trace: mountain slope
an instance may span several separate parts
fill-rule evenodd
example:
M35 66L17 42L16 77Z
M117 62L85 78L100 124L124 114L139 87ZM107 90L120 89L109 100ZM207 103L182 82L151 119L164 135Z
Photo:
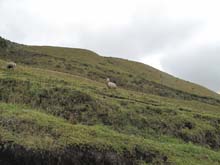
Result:
M220 164L220 109L219 97L216 93L197 85L173 77L148 66L138 63L120 59L102 57L90 51L79 49L27 46L17 44L1 39L6 42L0 49L0 106L0 164L52 164L107 164ZM104 83L106 77L110 77L117 82L119 88L115 90L107 89ZM19 65L13 70L5 69L8 60L16 61ZM179 85L174 86L174 82Z
M13 60L16 62L37 67L69 73L89 78L100 82L104 82L107 76L111 77L115 81L122 87L146 92L151 93L163 95L171 95L176 97L175 93L180 92L193 94L203 96L211 97L220 99L219 95L203 87L174 77L151 67L143 64L126 60L116 58L102 57L91 51L82 49L65 48L42 46L30 46L18 45L11 48L6 52L2 52L2 57L6 60ZM168 93L163 93L164 90Z

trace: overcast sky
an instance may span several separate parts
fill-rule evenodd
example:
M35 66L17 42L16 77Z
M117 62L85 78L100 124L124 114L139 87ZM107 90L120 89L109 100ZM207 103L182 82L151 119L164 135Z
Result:
M181 78L198 83L211 89L216 91L220 91L220 12L220 0L18 0L0 0L0 36L4 37L13 41L26 44L37 45L48 45L87 48L97 52L101 55L119 57L142 62L150 65Z

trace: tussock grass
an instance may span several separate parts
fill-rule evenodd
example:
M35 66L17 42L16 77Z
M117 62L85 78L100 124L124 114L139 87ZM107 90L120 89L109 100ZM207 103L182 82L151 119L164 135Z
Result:
M120 59L103 57L99 56L93 52L87 50L49 47L41 47L17 45L6 41L7 46L0 48L0 148L0 152L7 151L13 153L17 149L16 145L23 147L22 153L27 150L43 154L48 152L55 157L63 155L70 153L99 154L112 154L114 161L129 161L135 164L211 164L220 164L220 109L219 96L206 88L178 79L145 65ZM108 90L104 83L106 76L111 78L120 86L115 90ZM8 70L4 67L9 60L19 63L15 70Z

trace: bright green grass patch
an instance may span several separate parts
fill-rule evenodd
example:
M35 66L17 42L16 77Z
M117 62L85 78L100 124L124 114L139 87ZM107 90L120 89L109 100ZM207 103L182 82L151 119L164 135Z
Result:
M192 142L207 146L211 146L214 148L219 146L218 125L215 124L219 119L218 114L219 116L218 106L211 105L193 101L184 101L173 99L169 99L162 97L150 95L138 92L130 91L123 89L111 90L107 90L103 84L83 78L57 72L23 67L19 67L14 71L3 70L4 75L1 80L3 89L2 94L4 93L3 100L8 102L31 105L34 108L40 108L45 112L68 119L73 123L77 123L89 125L103 124L117 131L130 135L137 135L145 137L149 137L149 135L155 138L162 135L171 135L182 139L186 141L192 141ZM80 98L89 98L82 102ZM3 86L6 82L7 86ZM39 98L43 95L43 99ZM11 96L8 98L8 93Z
M93 147L99 150L113 150L119 154L127 151L133 153L135 148L143 152L153 152L167 156L169 161L178 164L216 164L220 162L220 153L203 147L196 146L191 143L187 144L168 137L161 138L165 140L149 139L144 139L141 137L122 134L115 132L104 126L92 126L74 125L70 124L65 120L59 118L26 108L22 106L0 103L0 130L1 128L0 138L2 142L12 141L17 144L19 144L28 148L34 149L53 150L65 147L71 145L85 145Z

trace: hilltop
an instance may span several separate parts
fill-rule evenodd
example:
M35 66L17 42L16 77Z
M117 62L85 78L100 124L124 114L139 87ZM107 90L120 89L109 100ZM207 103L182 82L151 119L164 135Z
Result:
M135 164L220 164L220 98L218 94L202 86L182 80L144 64L117 58L103 57L90 50L44 46L31 46L19 44L0 38L0 141L0 164L50 164ZM106 89L105 81L108 76L120 86L115 90ZM13 70L6 69L6 64L10 61L17 62L17 67Z

